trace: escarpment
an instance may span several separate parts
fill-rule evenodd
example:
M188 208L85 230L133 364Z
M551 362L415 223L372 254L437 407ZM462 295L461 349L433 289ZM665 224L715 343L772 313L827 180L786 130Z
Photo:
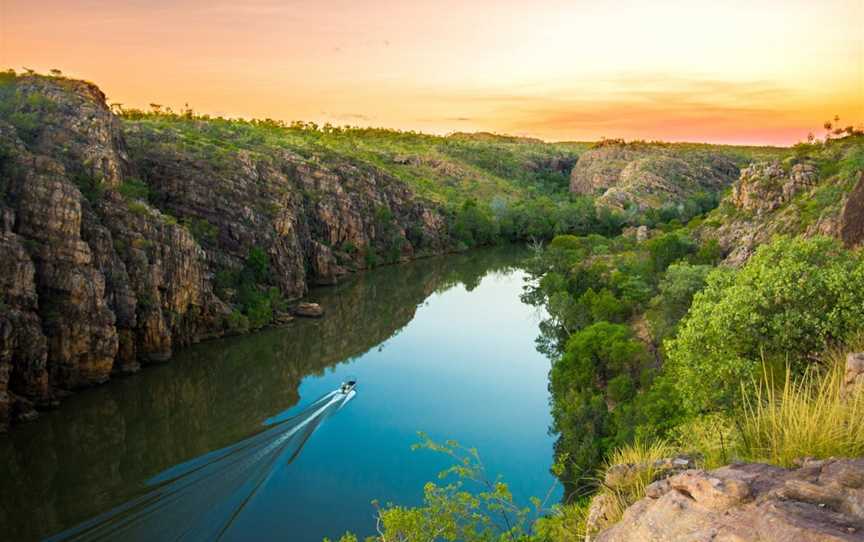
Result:
M768 242L776 235L830 236L841 239L847 247L859 246L864 236L864 190L859 165L861 144L859 136L833 140L812 151L810 155L789 158L784 161L756 162L742 170L730 193L698 228L697 235L704 239L716 239L726 257L725 263L736 266L745 263L758 246Z
M738 157L719 153L716 148L711 150L697 146L681 146L665 144L631 143L609 141L598 145L580 156L571 173L570 188L572 193L597 196L599 203L615 208L635 207L639 209L655 208L672 203L676 204L701 193L715 193L730 185L737 178L742 160Z
M103 93L91 83L26 75L4 82L0 112L0 335L0 430L13 421L35 417L36 409L53 406L72 390L104 382L117 373L135 372L142 364L167 360L178 347L245 329L240 307L254 307L258 319L265 323L276 307L276 298L295 299L304 295L310 285L335 282L339 276L379 260L394 261L446 250L450 243L444 216L438 206L416 197L409 187L374 167L337 156L300 156L286 149L220 151L217 156L206 156L179 136L121 120L107 107Z

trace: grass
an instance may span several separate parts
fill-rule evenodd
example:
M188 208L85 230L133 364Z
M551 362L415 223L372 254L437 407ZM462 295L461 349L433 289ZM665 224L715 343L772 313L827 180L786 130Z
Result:
M133 153L177 149L224 169L235 167L233 156L241 150L263 160L288 151L304 159L327 165L349 164L354 167L382 170L412 187L422 196L440 203L459 203L470 198L489 201L497 197L512 201L521 200L533 195L568 196L569 176L549 166L554 159L574 161L584 146L496 136L476 137L465 135L441 136L375 128L318 126L314 124L297 122L287 124L273 120L250 121L181 114L128 111L122 116L127 139Z
M767 370L760 384L743 392L744 404L741 422L741 441L738 455L745 460L764 462L790 468L801 458L858 457L864 455L864 393L856 389L843 396L842 387L845 370L845 357L839 349L828 357L829 369L813 367L796 380L788 367L782 383L778 385Z
M550 530L554 527L558 530L569 531L574 540L584 540L589 536L618 522L628 507L645 496L646 488L657 479L662 471L656 464L660 459L673 457L677 449L665 440L646 441L637 439L634 443L617 449L610 455L598 474L601 484L592 499L586 499L560 507L549 523ZM605 501L604 516L600 522L593 525L587 525L592 502ZM623 478L613 485L607 485L604 481L609 470L621 466L632 467Z

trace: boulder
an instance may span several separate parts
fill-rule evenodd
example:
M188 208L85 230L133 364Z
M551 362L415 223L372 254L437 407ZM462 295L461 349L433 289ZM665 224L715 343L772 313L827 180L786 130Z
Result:
M306 302L297 304L293 309L293 314L300 317L317 318L322 317L324 313L323 307L316 303L312 303Z
M737 464L710 471L691 469L654 483L648 487L645 497L628 508L619 522L599 534L595 540L605 542L745 541L774 542L808 541L813 542L864 541L864 459L805 461L800 468L790 469L761 464Z
M860 178L848 197L842 210L839 229L841 238L847 247L858 247L864 239L864 172Z
M860 386L864 381L864 353L848 353L846 360L844 380L842 387L842 394L844 397Z
M781 164L775 161L755 163L742 170L739 179L733 186L731 201L736 208L758 214L772 211L793 199L797 194L814 186L818 180L818 171L812 164L804 163L796 164L787 172Z

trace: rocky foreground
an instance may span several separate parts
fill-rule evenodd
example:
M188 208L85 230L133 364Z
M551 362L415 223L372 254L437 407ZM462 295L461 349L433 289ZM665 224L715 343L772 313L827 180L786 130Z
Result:
M798 468L789 470L764 464L748 464L732 465L709 471L691 469L654 483L647 488L647 496L627 509L620 521L594 538L597 542L750 541L771 542L864 541L864 459L846 460L832 460L806 461Z

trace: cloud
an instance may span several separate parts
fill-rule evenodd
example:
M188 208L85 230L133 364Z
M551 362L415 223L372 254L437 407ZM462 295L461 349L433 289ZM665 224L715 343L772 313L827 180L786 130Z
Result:
M497 130L509 133L556 134L562 137L606 137L733 140L740 135L746 141L791 142L800 137L801 129L793 120L791 104L800 98L797 92L768 81L728 81L694 77L669 76L664 74L623 74L603 79L591 79L590 83L570 85L526 94L470 93L455 99L485 103L489 108L487 113L475 116L475 120L483 125L490 124Z

